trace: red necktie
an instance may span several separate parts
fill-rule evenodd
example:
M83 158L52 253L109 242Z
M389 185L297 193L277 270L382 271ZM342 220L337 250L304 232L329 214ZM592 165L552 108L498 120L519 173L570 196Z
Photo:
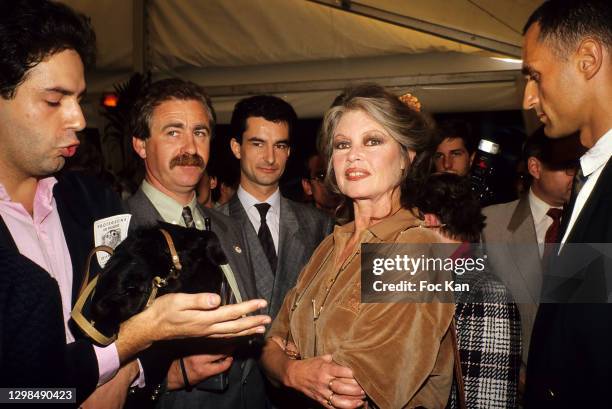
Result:
M556 208L550 208L547 213L548 216L552 218L553 222L547 230L545 236L545 247L543 255L543 259L546 264L552 250L555 246L551 245L551 243L558 243L559 239L560 224L561 217L563 212L562 209Z

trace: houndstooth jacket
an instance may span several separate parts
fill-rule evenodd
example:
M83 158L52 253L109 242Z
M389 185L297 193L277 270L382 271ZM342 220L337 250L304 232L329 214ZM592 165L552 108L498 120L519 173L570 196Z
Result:
M455 315L462 372L465 386L466 404L467 408L518 408L518 381L521 358L521 336L520 315L509 291L496 277L486 271L472 271L456 277L456 282L466 283L470 284L470 291L456 294L456 310ZM453 392L450 402L450 408L458 408L457 394ZM477 249L476 254L481 254Z

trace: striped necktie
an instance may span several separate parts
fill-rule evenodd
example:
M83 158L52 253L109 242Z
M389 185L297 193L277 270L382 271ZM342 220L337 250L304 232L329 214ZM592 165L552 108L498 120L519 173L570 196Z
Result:
M187 228L192 228L194 227L194 223L193 216L191 210L189 206L185 206L182 211L182 216L184 221Z

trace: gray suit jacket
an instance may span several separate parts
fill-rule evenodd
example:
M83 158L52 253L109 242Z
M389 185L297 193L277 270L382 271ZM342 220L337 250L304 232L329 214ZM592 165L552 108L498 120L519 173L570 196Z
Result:
M487 217L486 226L483 231L483 240L486 244L486 251L492 270L503 282L509 289L518 305L521 318L523 349L522 347L523 364L527 363L530 340L538 304L542 283L542 265L539 253L534 223L527 195L512 202L490 206L483 209L483 214Z
M223 392L210 392L194 389L190 392L182 391L171 392L161 397L159 408L199 408L203 407L220 408L266 408L266 399L262 374L256 364L254 357L259 352L257 345L244 347L240 349L240 355L247 358L235 357L232 366L229 371L229 387ZM207 209L201 206L197 208L204 217L210 218L212 231L216 233L233 271L242 296L244 300L256 298L257 292L250 262L248 247L244 245L244 237L231 219L215 210ZM143 191L140 189L126 201L125 206L132 215L130 229L147 226L154 226L162 218ZM145 379L148 385L150 381Z
M334 220L327 214L311 206L289 200L281 196L280 207L280 224L278 264L276 274L273 274L255 230L249 219L247 214L236 194L232 199L218 210L228 215L240 225L246 235L255 274L258 296L269 301L269 309L268 314L274 319L283 303L286 293L294 286L303 267L308 261L319 243L333 230Z

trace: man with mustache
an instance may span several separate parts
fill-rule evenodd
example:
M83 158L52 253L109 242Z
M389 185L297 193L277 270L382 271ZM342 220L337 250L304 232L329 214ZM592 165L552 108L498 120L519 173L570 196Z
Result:
M255 281L250 264L249 254L240 230L228 217L214 210L205 208L198 203L195 191L209 159L210 143L214 135L215 115L210 99L201 87L191 82L171 78L156 82L146 89L134 106L131 121L132 142L135 152L144 160L145 177L138 191L126 201L126 206L132 214L130 229L156 225L159 220L201 230L211 228L218 236L233 272L243 300L256 298ZM145 368L147 386L153 388L153 392L143 391L132 395L134 407L141 407L160 397L161 408L184 407L203 407L227 408L242 407L257 408L265 406L265 397L261 375L252 358L257 353L255 344L244 340L222 349L206 343L199 344L195 355L181 357L170 364L163 351L153 351L142 361ZM161 394L164 384L171 393ZM167 376L166 382L160 381Z

